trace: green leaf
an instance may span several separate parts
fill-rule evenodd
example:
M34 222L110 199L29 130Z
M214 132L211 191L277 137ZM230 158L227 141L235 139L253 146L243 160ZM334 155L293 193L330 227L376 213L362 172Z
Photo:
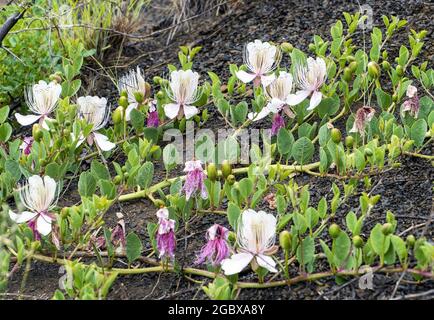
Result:
M114 184L110 181L106 180L99 180L98 183L101 193L102 196L104 196L108 197L106 198L111 200L116 198L116 188Z
M10 110L9 106L5 106L1 108L0 109L0 124L4 123L6 120L10 111Z
M18 162L11 160L6 160L5 165L5 172L8 172L15 181L18 181L21 177L22 174L20 168L18 164Z
M93 195L95 193L97 182L91 172L81 172L78 184L78 188L79 194L83 197L89 197Z
M376 254L380 256L384 256L386 253L390 244L390 238L384 236L382 232L382 226L381 224L377 224L371 231L370 238L372 248Z
M336 266L339 267L346 267L342 264L348 259L349 254L351 250L351 241L348 235L343 231L341 231L338 237L334 240L333 245L333 251L336 261Z
M296 254L297 260L300 264L305 265L314 261L315 255L315 249L314 240L312 237L308 236L304 239L303 239L301 243L297 249L297 253Z
M145 115L140 111L136 109L132 109L130 115L131 123L134 129L139 133L143 131L144 127L145 119Z
M60 179L61 171L60 165L56 163L51 163L47 165L45 169L45 174L56 180L58 180Z
M422 146L425 138L425 135L427 131L427 125L424 119L417 119L419 120L415 121L411 127L410 134L410 139L415 141L414 142L415 146L420 147Z
M107 168L103 164L96 160L93 160L91 164L91 172L98 181L100 179L105 180L110 180L110 174Z
M237 229L238 223L239 217L240 219L241 212L240 208L238 206L231 202L232 203L229 203L227 211L228 219L229 223L235 232Z
M346 217L346 223L348 228L351 232L353 235L354 233L357 221L357 218L354 212L352 211L348 213Z
M134 261L138 258L140 257L142 250L142 244L140 238L134 233L129 233L127 237L126 238L126 255L129 262L130 263Z
M306 138L307 137L303 137L299 139L293 144L292 151L292 155L295 161L302 165L307 163L311 160L314 153L314 146L310 139Z
M392 101L392 97L388 94L384 92L381 88L377 88L376 87L375 92L377 98L377 102L381 109L386 111L389 106L391 105Z
M253 192L253 183L251 179L247 178L243 178L243 179L239 181L239 189L240 193L243 198L243 199L247 199L249 195Z
M408 255L406 246L405 241L400 238L400 237L395 235L391 235L391 241L394 249L397 254L401 264L405 264L407 260Z
M143 164L140 168L137 174L137 184L143 189L149 188L148 187L152 181L154 173L154 167L153 163L148 161Z
M4 123L0 125L0 141L3 142L7 142L9 139L12 133L12 128L10 124L8 123Z
M326 117L328 115L334 115L339 109L340 105L340 101L338 96L337 95L335 96L326 98L321 100L320 104L316 108L318 112L319 117L322 118Z
M277 143L278 149L280 154L289 156L291 153L292 148L294 141L294 137L292 133L286 129L285 128L281 128L278 133L277 138Z

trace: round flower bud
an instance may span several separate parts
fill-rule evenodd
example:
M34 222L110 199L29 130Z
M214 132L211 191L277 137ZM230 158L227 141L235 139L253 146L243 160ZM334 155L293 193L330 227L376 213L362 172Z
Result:
M123 90L120 95L122 97L128 98L128 92L125 90Z
M216 181L217 175L217 169L215 164L213 163L209 163L207 167L207 175L211 182L212 180L212 182Z
M338 143L341 141L342 136L340 130L337 128L333 128L331 131L331 137L333 142L337 144Z
M393 231L393 225L390 223L387 223L383 224L381 232L386 236L392 233Z
M351 136L347 136L345 139L345 144L347 148L352 148L354 144L354 138Z
M376 62L372 61L368 63L368 73L371 77L376 78L378 78L380 74L380 68L378 64Z
M222 163L221 168L223 178L227 179L228 176L231 175L232 171L232 169L231 165L228 160L224 160Z
M235 176L231 174L231 175L228 176L227 179L226 179L229 184L229 185L233 185L235 182Z
M158 85L158 83L159 85L162 78L158 76L154 76L153 79L154 84Z
M286 229L279 234L279 241L280 245L284 251L288 252L291 248L291 235Z
M413 247L416 241L415 237L413 236L415 235L408 235L406 239L406 241L409 247Z
M61 83L62 81L62 77L61 79L60 75L56 74L52 74L49 76L49 80L52 81L54 81L58 83Z
M228 234L228 240L231 242L235 242L236 240L236 234L232 231L231 230Z
M331 239L336 239L339 235L341 231L340 227L336 224L335 223L331 225L330 224L329 231L329 235L333 238Z
M391 67L389 62L387 61L383 61L382 64L382 68L387 71L390 70L390 66Z
M123 96L122 95L119 99L118 103L120 104L118 105L124 107L122 108L127 108L128 106L128 101L127 97Z
M351 81L352 77L352 73L353 73L351 69L349 67L345 67L344 70L343 75L343 79L347 82Z
M348 65L350 66L348 66L351 71L352 72L354 73L357 69L358 65L357 61L353 61Z
M402 66L400 65L399 64L396 68L396 72L399 77L402 77L404 74L404 70Z
M123 120L124 112L124 108L122 106L118 106L114 111L112 115L113 121L114 124L118 124L122 122Z
M144 94L141 92L136 92L134 93L134 97L136 101L136 102L140 104L141 103L144 101Z
M121 182L121 178L122 179L120 175L116 175L113 180L113 182L116 186L117 185Z
M287 42L283 42L280 46L281 50L284 52L289 54L290 53L293 51L293 45Z
M156 199L154 202L154 203L158 208L162 208L166 206L165 205L164 201L160 199Z
M160 100L164 98L164 95L163 90L162 92L161 90L157 92L156 97L156 98Z
M362 248L364 244L363 240L359 235L355 235L357 236L354 236L352 240L355 247L358 248Z
M364 150L364 154L368 157L372 156L373 155L373 151L369 148L367 148Z
M41 132L40 125L37 123L35 123L32 128L32 134L35 141L40 141L38 140L42 139L43 135L42 130Z
M310 51L315 52L316 48L316 46L312 43L310 43L308 47Z

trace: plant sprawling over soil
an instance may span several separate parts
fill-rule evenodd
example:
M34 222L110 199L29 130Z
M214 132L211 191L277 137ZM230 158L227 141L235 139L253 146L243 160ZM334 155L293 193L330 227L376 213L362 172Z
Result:
M30 79L35 82L24 89L26 108L14 111L7 105L0 107L0 291L7 291L9 279L22 270L21 292L24 288L33 262L62 266L65 273L60 286L50 294L55 299L104 299L117 281L128 276L167 274L173 279L184 277L211 299L235 299L246 290L272 288L332 279L340 285L359 278L361 288L371 288L374 274L404 274L422 284L433 280L434 254L429 221L422 225L424 232L413 235L412 227L402 233L399 217L386 207L374 220L371 216L382 197L376 176L399 172L403 162L433 164L434 114L434 69L422 56L427 30L410 30L407 42L399 44L397 51L389 51L386 46L394 35L403 31L407 21L394 16L383 16L383 24L366 31L367 15L346 13L332 25L327 40L316 34L306 53L295 44L254 39L244 45L242 66L231 62L226 77L210 70L198 73L194 65L201 57L201 46L180 46L177 64L169 64L151 79L147 70L139 67L129 70L116 80L118 95L112 104L97 92L80 96L82 68L89 56L102 54L109 31L98 38L84 34L67 33L72 38L54 49L63 54L55 72L43 79ZM122 206L146 199L153 218L130 229ZM330 180L329 188L316 189L315 181ZM138 7L128 7L129 15L136 18ZM186 242L191 236L198 245L193 250ZM112 23L128 28L114 14ZM363 44L353 38L358 32L363 32ZM197 224L206 225L205 231L197 232ZM43 68L44 57L34 68ZM10 99L0 94L1 103ZM309 183L299 177L310 177Z

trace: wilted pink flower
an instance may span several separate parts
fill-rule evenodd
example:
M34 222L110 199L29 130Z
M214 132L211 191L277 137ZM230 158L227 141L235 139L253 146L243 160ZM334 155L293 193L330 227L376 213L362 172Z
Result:
M152 101L150 106L147 121L147 127L158 127L159 125L159 121L158 112L156 106L156 102L154 101Z
M111 240L115 247L117 247L117 251L118 251L122 252L123 250L126 246L126 240L125 233L126 235L125 228L125 222L123 218L123 214L119 212L116 214L119 220L112 232L111 239Z
M355 133L357 132L363 136L365 133L365 128L367 124L371 121L375 113L375 109L372 108L368 106L363 106L357 110L353 127L350 131Z
M156 238L157 242L157 248L159 252L159 258L165 257L173 259L175 251L176 244L175 233L175 220L169 218L169 213L167 208L161 208L156 214L159 220L158 222L158 226Z
M418 116L420 106L419 103L419 98L417 94L417 88L411 85L409 85L406 92L406 95L409 99L404 102L402 112L409 112L411 116L415 118L419 117Z
M24 154L25 155L29 155L31 152L32 145L34 141L34 138L30 136L28 137L24 137L23 142L20 146L20 150L22 150Z
M201 197L206 200L208 196L206 188L204 184L204 179L207 177L202 167L202 163L199 159L185 162L185 167L184 172L187 172L185 183L183 189L185 192L187 201L191 196L191 195L197 191L201 191Z
M279 114L281 113L276 113L273 117L272 127L271 132L272 136L276 135L279 131L280 129L285 127L285 123L284 118Z
M202 248L200 253L197 258L195 262L196 264L200 264L206 261L214 266L217 266L221 264L221 262L229 256L229 247L227 241L228 233L228 229L224 227L217 224L215 224L208 229L206 235L207 243Z

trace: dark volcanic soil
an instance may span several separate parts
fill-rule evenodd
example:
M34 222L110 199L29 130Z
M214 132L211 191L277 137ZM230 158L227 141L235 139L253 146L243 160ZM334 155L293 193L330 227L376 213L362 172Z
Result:
M126 58L121 61L137 59L131 66L138 64L145 69L148 77L162 74L167 63L177 63L177 46L187 44L201 45L203 49L195 59L194 69L205 76L206 72L212 70L225 79L229 75L228 63L242 64L241 51L245 43L255 39L270 40L278 42L287 41L305 51L314 33L328 39L330 26L338 19L343 19L342 11L354 12L357 8L357 2L349 3L345 1L247 1L225 16L193 19L188 33L178 35L172 43L165 47L166 36L162 36L140 43L130 44L124 51ZM426 237L433 239L433 227L424 228L433 209L432 183L434 175L433 167L429 162L416 158L404 158L400 168L373 178L374 194L381 194L381 200L375 207L369 220L365 225L365 232L377 222L384 222L386 210L391 210L398 218L398 230L404 235L411 233L419 235L424 231ZM374 290L361 290L358 286L358 280L350 280L347 284L338 286L333 279L263 290L244 289L240 292L239 299L389 299L400 276L394 275L374 275ZM206 297L198 284L172 274L145 274L118 278L109 295L109 299L202 299ZM429 31L423 58L430 60L433 67L434 42L433 29L434 4L422 1L366 1L373 8L374 25L381 25L381 14L396 15L409 21L407 29L413 28L417 30L424 28ZM120 211L124 213L128 232L134 230L147 243L146 223L154 219L155 209L147 199L115 205L108 214L110 223L114 223L114 213ZM42 299L50 298L58 286L59 275L57 266L34 263L27 282L25 293L29 298ZM204 231L215 222L226 223L223 216L208 215L194 221L189 229L194 235L178 242L178 249L186 255L179 260L185 265L191 265L203 242ZM316 203L324 195L331 199L331 180L303 175L296 178L299 184L310 184L311 202ZM433 282L414 283L410 276L404 276L394 296L399 297L432 289ZM114 105L117 94L116 90L106 76L89 71L88 77L96 78L95 85L98 89L97 95L111 97ZM357 210L359 192L338 210L337 221L351 210ZM206 127L217 128L224 125L223 120L209 107L211 117ZM402 42L407 42L407 32L401 32L392 39L390 48L398 48ZM18 272L10 282L10 293L17 293L21 278ZM257 281L248 272L239 279ZM116 73L124 73L123 69L112 69ZM429 155L434 150L427 150ZM359 33L358 41L362 40Z

